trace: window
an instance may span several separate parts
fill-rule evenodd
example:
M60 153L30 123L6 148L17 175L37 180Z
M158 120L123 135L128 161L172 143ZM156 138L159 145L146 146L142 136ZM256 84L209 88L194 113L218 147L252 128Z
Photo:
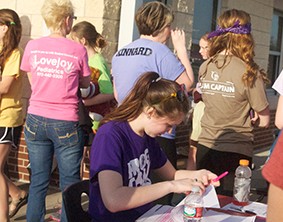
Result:
M270 45L270 49L268 65L268 76L271 81L271 83L269 87L270 89L272 85L278 76L280 72L281 63L282 59L281 57L282 47L283 18L283 14L278 11L274 11L272 22L271 32Z
M192 63L192 67L194 71L195 77L197 77L199 67L203 61L199 53L199 40L201 36L208 32L215 30L217 21L218 11L219 11L218 6L220 5L219 0L195 0L194 5L193 29L192 38L192 43L190 55Z

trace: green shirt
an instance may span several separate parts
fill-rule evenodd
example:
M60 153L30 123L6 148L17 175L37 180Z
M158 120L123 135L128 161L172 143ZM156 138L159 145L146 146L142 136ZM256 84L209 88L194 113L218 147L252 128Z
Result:
M90 57L88 63L90 67L96 68L100 71L100 75L98 79L99 89L100 89L100 93L105 94L112 94L113 92L113 86L111 80L109 67L108 67L107 63L103 57L100 53L96 53L94 56Z

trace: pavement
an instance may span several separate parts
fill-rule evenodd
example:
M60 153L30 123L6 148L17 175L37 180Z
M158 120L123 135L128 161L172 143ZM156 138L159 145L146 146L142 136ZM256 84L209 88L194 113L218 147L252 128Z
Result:
M263 148L265 149L256 150L254 151L254 155L253 159L255 166L252 172L252 183L251 187L256 189L259 190L266 190L267 185L261 174L261 170L269 154L269 148ZM58 188L56 187L51 187L50 185L46 199L46 213L45 220L46 222L55 221L49 218L50 214L55 213L57 212L62 202L61 194ZM12 222L26 222L26 206L25 204L18 212L14 217L9 220ZM181 169L185 167L186 165L186 157L180 157L178 161L178 168ZM28 191L29 184L28 183L16 182L17 185L23 189L27 191ZM260 202L265 203L266 203L267 200L265 196ZM255 200L258 196L256 195L252 195L251 200Z

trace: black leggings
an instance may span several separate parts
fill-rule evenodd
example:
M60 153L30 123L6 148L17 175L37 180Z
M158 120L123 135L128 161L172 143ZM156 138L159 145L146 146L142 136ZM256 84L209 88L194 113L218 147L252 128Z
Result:
M219 194L231 196L233 195L233 188L235 171L239 164L240 159L245 159L249 160L250 167L252 163L252 157L247 156L242 154L229 152L225 152L214 150L200 144L198 144L197 151L196 159L197 169L206 169L218 175L228 170L229 174L219 181L221 183L220 187L216 188L217 193Z

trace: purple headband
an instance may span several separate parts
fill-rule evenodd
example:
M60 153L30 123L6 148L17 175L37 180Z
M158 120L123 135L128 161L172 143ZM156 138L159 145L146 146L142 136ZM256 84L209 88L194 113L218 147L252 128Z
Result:
M216 30L210 33L209 32L208 39L209 39L213 37L221 35L225 33L230 32L236 34L249 34L251 31L251 23L248 23L244 25L240 25L240 21L238 20L237 20L232 27L224 28L222 28L218 26Z

